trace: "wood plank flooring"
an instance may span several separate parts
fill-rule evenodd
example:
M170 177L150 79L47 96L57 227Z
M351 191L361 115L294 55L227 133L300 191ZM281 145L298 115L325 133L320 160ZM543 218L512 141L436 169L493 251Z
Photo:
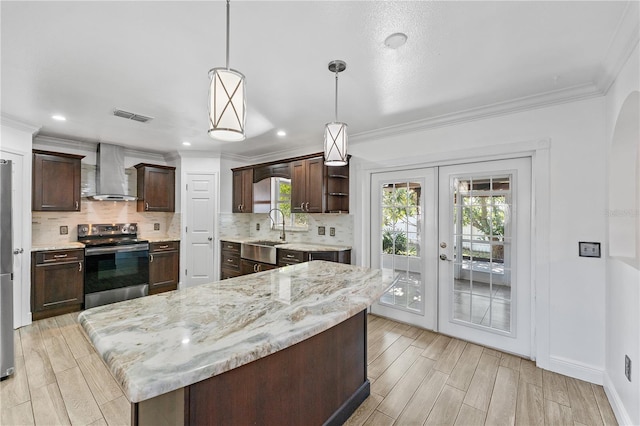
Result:
M346 425L420 425L424 424L469 425L543 425L614 425L616 421L602 387L537 368L533 362L446 336L370 315L368 319L368 367L371 384L371 395L347 421ZM122 391L85 337L76 320L78 314L69 314L36 322L15 332L16 372L10 379L0 382L0 424L4 426L23 425L129 425L130 406Z

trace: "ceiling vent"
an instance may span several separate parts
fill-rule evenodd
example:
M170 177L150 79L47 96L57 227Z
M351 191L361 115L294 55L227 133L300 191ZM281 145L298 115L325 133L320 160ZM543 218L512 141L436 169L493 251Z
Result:
M145 123L153 119L153 117L150 117L126 111L119 109L114 109L113 111L113 115L119 117L143 123Z

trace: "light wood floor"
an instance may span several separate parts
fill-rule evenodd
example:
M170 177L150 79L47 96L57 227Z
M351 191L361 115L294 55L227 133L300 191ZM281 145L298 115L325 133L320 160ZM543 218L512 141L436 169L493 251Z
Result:
M530 361L375 316L368 316L368 372L372 384L371 395L348 421L347 425L488 424L523 424L588 425L617 424L602 387L539 369ZM121 390L87 340L76 321L76 313L35 322L16 331L16 374L0 384L0 425L129 425L130 406Z

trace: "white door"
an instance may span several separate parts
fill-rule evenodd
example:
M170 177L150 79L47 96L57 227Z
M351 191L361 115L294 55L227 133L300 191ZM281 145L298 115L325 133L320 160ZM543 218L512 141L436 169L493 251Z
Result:
M23 230L25 225L22 211L24 192L23 187L23 155L2 151L0 155L1 158L12 162L12 217L13 239L13 299L14 327L17 328L27 324L29 321L23 321L23 317L27 316L29 304L29 293L25 289L29 288L29 281L23 283L24 279L29 280L29 275L22 269L26 269L26 257L30 254L24 249Z
M436 168L378 173L372 175L371 193L371 266L395 277L392 287L372 306L372 313L392 318L410 324L429 329L436 329L437 307L437 198Z
M531 166L529 158L523 158L439 167L439 332L527 357L531 357L531 307L532 301L530 276L531 234Z
M186 189L187 195L185 239L185 266L186 286L193 286L215 281L214 276L214 242L216 217L215 200L215 174L187 174L187 184Z

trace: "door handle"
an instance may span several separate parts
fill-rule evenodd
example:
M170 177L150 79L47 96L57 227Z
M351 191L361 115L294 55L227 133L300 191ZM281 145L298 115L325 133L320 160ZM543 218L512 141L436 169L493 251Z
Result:
M23 248L19 248L21 249L15 249L13 252L13 254L20 254L24 252Z
M440 254L439 258L444 261L448 261L450 262L453 260L448 259L447 255L443 253L444 254Z
M212 237L208 237L208 241L212 241L214 239Z

